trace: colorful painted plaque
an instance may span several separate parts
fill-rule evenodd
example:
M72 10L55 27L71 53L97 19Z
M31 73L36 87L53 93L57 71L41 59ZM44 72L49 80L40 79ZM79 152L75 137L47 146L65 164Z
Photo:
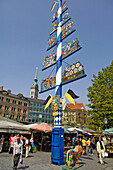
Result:
M62 23L61 24L62 26L72 18L70 17L69 16L67 12L63 14L62 19ZM57 32L57 23L55 21L52 25L52 30L50 34L51 36L56 30Z
M60 105L60 95L55 95L53 98L51 105L51 107L53 111L54 112L55 112L59 109Z
M56 77L51 77L50 75L50 77L43 80L42 79L41 86L41 91L46 91L44 90L50 89L56 86Z
M75 79L84 75L85 74L84 70L84 66L83 65L82 66L80 62L76 62L76 63L70 66L69 65L65 68L64 73L62 79L62 83L69 82L71 80Z
M71 65L67 65L67 66L64 71L64 73L62 77L62 85L63 85L76 80L79 79L80 79L87 76L85 73L84 68L84 67L79 61ZM47 91L56 87L56 77L55 77L49 76L51 77L44 79L46 80L42 80L41 85L41 89L40 93L46 91Z
M58 116L58 111L54 112L52 112L52 116Z
M49 66L54 64L56 61L56 53L52 54L51 53L49 57L47 56L44 61L43 64L43 68L45 68L49 67Z
M64 39L75 31L75 28L74 30L72 29L73 21L69 21L67 24L62 27L62 41ZM57 44L57 35L55 34L56 35L52 35L50 36L48 41L49 47L47 50L48 51L49 50Z
M53 21L51 22L53 22L57 19L58 11L56 9L56 11L53 15ZM64 4L62 10L62 15L68 8L66 7L68 6Z
M66 58L77 51L83 47L80 47L79 42L77 38L74 39L76 40L72 40L74 41L70 43L69 41L67 45L62 47L62 59L65 59ZM44 61L43 64L43 69L41 70L43 70L51 66L56 63L56 53L52 54L49 55L51 56L47 56Z
M65 58L70 55L74 53L75 51L76 53L76 50L80 48L79 42L77 38L74 39L76 40L72 40L74 41L70 43L69 41L67 45L68 46L63 46L62 51L62 59Z

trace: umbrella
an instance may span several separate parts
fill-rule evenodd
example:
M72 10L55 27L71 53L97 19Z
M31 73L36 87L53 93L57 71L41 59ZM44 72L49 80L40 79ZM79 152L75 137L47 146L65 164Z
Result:
M83 133L84 135L85 131L83 130L78 128L72 127L73 128L68 128L69 131L77 131L79 133Z
M87 132L87 133L84 134L86 135L92 135L92 134Z
M30 129L44 132L52 132L52 128L54 127L52 127L47 124L41 123L42 124L38 124L31 127Z

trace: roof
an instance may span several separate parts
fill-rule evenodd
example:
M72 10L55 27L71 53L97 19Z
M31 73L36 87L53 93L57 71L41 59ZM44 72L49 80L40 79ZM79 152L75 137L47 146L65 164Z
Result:
M0 94L10 96L8 97L18 98L16 99L26 100L27 102L27 98L25 97L21 94L21 95L20 97L18 93L18 95L10 93L6 93L8 92L5 90L1 91L0 90Z
M28 98L27 96L27 99L31 102L44 103L45 100L41 99Z
M75 102L75 105L70 103L66 105L69 109L74 110L83 110L81 109L83 106L85 112L86 110L83 104L84 103L79 103Z
M0 116L0 124L1 122L2 121L6 121L12 123L14 123L20 125L25 125L21 123L10 119L6 119L5 117Z

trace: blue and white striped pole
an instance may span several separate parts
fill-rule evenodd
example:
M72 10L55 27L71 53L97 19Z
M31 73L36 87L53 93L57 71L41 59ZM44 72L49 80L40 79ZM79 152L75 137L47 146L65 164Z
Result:
M56 68L56 84L55 95L60 95L60 99L62 96L62 87L61 83L62 77L62 25L61 27L62 21L62 0L58 0L59 5L58 12L58 22L57 26L58 24L57 31L57 53ZM62 115L61 110L62 110L60 105L59 113L58 116L55 116L55 125L53 126L57 127L61 127L61 119Z
M52 139L51 156L51 164L58 163L58 165L64 165L64 129L61 128L62 119L61 121L62 115L62 106L60 105L58 116L55 116L55 122L54 129L52 131ZM56 84L55 95L60 95L60 100L62 96L62 86L61 82L62 78L62 29L61 25L62 21L62 0L58 0L59 5L58 12L58 17L57 38L57 53L56 70Z

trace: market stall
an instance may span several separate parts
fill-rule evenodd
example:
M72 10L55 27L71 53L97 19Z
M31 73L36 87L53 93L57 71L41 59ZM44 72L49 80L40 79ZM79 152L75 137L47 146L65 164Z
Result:
M111 129L107 129L103 131L103 134L107 137L107 141L106 150L109 156L109 157L113 156L113 128L109 128Z

